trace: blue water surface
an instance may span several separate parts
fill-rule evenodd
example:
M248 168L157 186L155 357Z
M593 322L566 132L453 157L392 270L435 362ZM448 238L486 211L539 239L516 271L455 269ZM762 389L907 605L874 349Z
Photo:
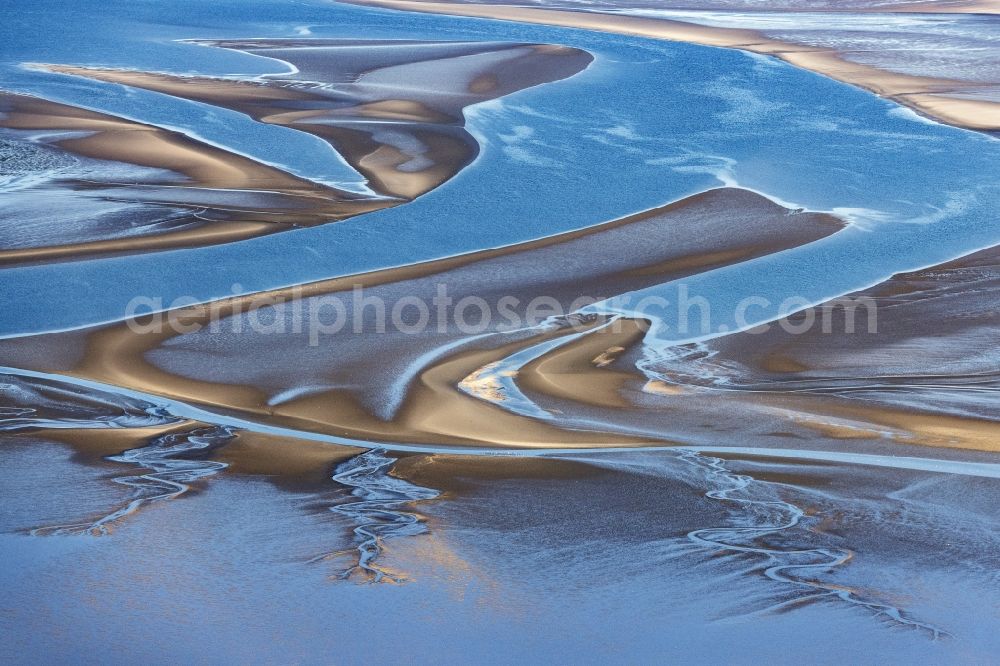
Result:
M1000 142L986 135L933 123L864 91L768 58L730 50L561 28L380 10L320 1L125 2L73 2L54 0L26 5L0 25L0 86L176 128L312 178L362 189L360 177L319 140L293 130L256 123L239 114L154 93L42 72L23 65L36 62L136 68L183 73L256 75L286 71L282 62L179 42L183 39L314 36L388 39L501 40L567 44L591 51L597 60L574 78L534 88L468 110L468 126L484 146L475 163L447 184L409 204L332 224L220 246L2 270L0 286L6 306L0 314L0 336L54 330L119 319L134 295L205 300L231 295L234 289L256 291L499 246L584 227L726 184L754 189L790 206L837 212L853 222L847 230L816 243L685 280L686 289L711 299L714 312L731 312L742 297L757 295L777 303L792 295L814 302L872 284L896 272L940 262L1000 241ZM653 289L673 301L678 284ZM763 321L775 313L760 309L750 314ZM734 327L725 314L719 325Z

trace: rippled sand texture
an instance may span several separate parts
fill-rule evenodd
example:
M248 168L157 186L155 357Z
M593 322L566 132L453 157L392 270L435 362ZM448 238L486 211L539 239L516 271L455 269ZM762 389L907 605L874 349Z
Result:
M1 124L7 131L0 149L11 163L0 231L0 262L46 260L97 253L175 248L226 242L295 228L326 223L408 201L440 185L470 163L479 151L476 141L462 128L464 107L580 72L592 57L577 49L529 44L271 40L202 43L206 46L236 49L290 63L298 72L255 80L219 79L55 65L45 66L51 71L124 84L240 111L260 122L290 127L323 138L368 181L369 193L359 194L314 182L170 130L24 95L0 95Z
M1000 434L1000 416L997 411L997 359L992 345L999 324L997 254L995 247L937 267L897 276L873 288L838 299L762 329L720 336L705 342L653 349L643 345L643 323L618 320L611 326L552 345L541 344L492 362L472 375L474 394L492 404L569 428L599 428L636 437L668 437L672 442L698 446L742 446L772 449L813 447L842 449L848 439L875 451L900 452L899 445L920 445L996 452Z
M542 83L571 76L586 67L593 58L583 51L558 46L485 43L432 43L325 40L310 39L195 42L207 46L234 49L287 62L296 72L253 81L174 76L154 73L93 69L60 65L46 66L52 71L119 83L236 110L262 122L290 127L318 136L329 143L367 179L371 188L381 195L398 200L410 200L436 187L467 165L478 152L478 144L462 128L464 107Z
M237 298L181 313L183 321L201 329L189 334L136 332L126 323L89 330L0 341L0 360L4 365L70 374L218 409L239 410L246 418L366 441L464 445L569 446L662 442L661 432L638 436L591 427L561 428L545 420L506 409L518 401L489 370L491 364L548 343L571 341L582 332L602 330L582 338L586 353L597 357L607 349L641 340L633 324L596 316L544 319L552 304L535 313L528 309L532 298L544 295L565 313L612 295L804 244L839 231L842 222L828 215L789 211L756 194L739 189L720 189L599 226L518 245L397 269L315 283L301 288ZM413 333L415 310L411 307L401 323L379 333L379 320L390 317L361 299L380 299L390 308L415 297L431 304L441 284L454 304L471 295L498 303L501 297L512 297L511 317L525 323L518 327L498 315L475 335L459 326L451 308L440 328L435 318L424 331ZM575 382L590 401L612 393L617 378L584 358ZM341 330L311 336L309 324L295 323L296 316L331 325L335 306L322 304L324 298L337 297L345 312ZM474 309L465 326L480 324ZM210 318L223 316L220 325L209 326Z
M879 449L891 442L996 452L1000 423L996 407L997 365L992 342L997 332L997 252L995 247L937 267L894 277L881 285L821 305L811 313L789 318L787 329L774 323L761 330L717 337L713 340L654 351L641 347L641 334L612 339L604 353L597 335L581 338L530 359L513 359L498 366L512 375L525 398L566 423L603 422L638 434L667 431L674 440L702 446L735 439L751 447L797 447L825 441L837 449L851 439ZM596 378L587 382L579 381L584 375ZM603 390L609 381L616 391ZM633 373L640 366L644 376Z
M705 343L674 348L672 357L655 359L647 366L680 390L720 394L737 401L749 400L766 405L831 437L865 439L889 437L906 443L1000 451L1000 416L997 411L1000 380L995 342L1000 319L1000 250L994 247L939 266L900 275L867 290L819 306L817 325L805 333L793 333L779 326L719 338ZM791 331L804 322L805 314L792 319Z
M705 633L722 632L721 642L729 647L744 630L771 633L774 627L801 621L804 630L818 620L827 628L849 617L863 618L872 628L883 622L894 637L933 649L933 638L962 642L976 631L977 620L968 625L959 618L996 615L979 604L967 581L993 579L989 543L996 543L995 517L985 508L998 489L993 480L854 465L834 465L772 456L674 452L576 455L539 461L497 460L444 455L403 458L395 472L413 482L445 489L452 501L424 506L432 525L452 525L451 543L460 542L471 563L492 562L498 577L517 575L532 587L560 597L580 583L572 571L600 576L606 584L635 590L673 588L669 598L680 619L662 631L675 646L688 642L675 630L689 622L700 625L690 643L704 645ZM920 599L932 589L944 592L950 584L963 591L949 611L933 610ZM694 581L720 578L745 593L726 594ZM960 523L964 528L950 547L936 540ZM516 564L503 556L512 540L520 552ZM496 530L481 533L473 525L485 519ZM693 620L711 607L712 620ZM823 643L825 656L841 642ZM942 557L940 548L965 555ZM754 645L755 655L768 648Z
M373 210L386 205L377 200L323 186L170 130L24 95L0 94L3 115L0 125L10 130L3 146L12 156L10 191L4 192L0 262L23 262L64 258L84 254L172 248L232 241L304 225L322 223Z
M994 607L981 585L995 579L997 485L994 478L865 465L864 457L834 465L780 454L707 454L692 451L576 454L545 458L386 454L236 432L207 446L188 448L188 464L222 462L220 473L187 480L180 501L157 501L163 490L110 483L136 474L121 460L67 459L49 430L26 430L6 434L4 487L9 509L0 520L10 565L4 572L9 618L22 628L3 643L0 654L22 654L36 642L41 655L68 654L92 630L112 636L102 650L175 652L177 640L199 641L201 657L246 654L256 660L336 654L345 658L389 654L399 646L382 640L383 622L357 622L358 613L382 620L405 615L404 634L449 636L449 641L416 642L410 652L420 661L471 654L493 661L484 642L512 641L504 655L537 653L536 631L584 661L617 654L625 640L630 654L715 655L721 659L737 645L755 655L856 656L859 642L875 652L949 660L989 655ZM102 516L144 498L139 515L122 514L102 524L109 539L28 538L11 533L44 524L38 535L77 527L59 521ZM160 606L137 621L128 600L155 594ZM854 636L851 642L817 640L815 625ZM347 575L357 581L410 582L403 586L329 585ZM247 608L268 609L266 613L230 614L234 593ZM108 606L97 614L89 602L96 589ZM37 393L41 384L5 376L5 385L33 386ZM45 621L48 610L69 621L64 628ZM109 401L89 414L122 412ZM75 581L55 588L42 583L53 578ZM162 438L153 438L146 450L165 449ZM262 469L252 467L262 454L271 460ZM38 493L37 486L61 488L59 493ZM128 624L127 640L113 629ZM148 468L147 482L164 472ZM769 638L787 634L780 646Z
M0 92L0 263L0 276L26 295L7 311L25 333L0 339L0 635L0 662L193 661L267 663L531 663L991 662L1000 651L999 462L1000 245L893 277L886 265L912 268L998 242L973 150L988 156L995 137L938 126L856 90L743 54L601 34L306 2L253 2L254 24L243 24L249 4L183 4L109 8L113 30L133 25L157 57L78 55L43 44L49 65L0 64L22 90L52 90L52 99ZM974 49L990 41L992 0L917 5L906 0L780 0L761 13L755 0L638 0L634 3L538 0L529 6L405 0L359 0L362 4L509 19L748 49L831 74L960 125L994 127L991 60ZM697 332L701 305L615 305L616 297L685 294L690 283L721 309L744 294L826 296L881 282L789 318L792 328L737 331L738 316ZM260 144L298 136L337 164L327 171L311 159L276 166L236 151L247 128L262 129ZM123 321L105 296L177 296L202 279L212 302ZM144 120L191 108L185 132L55 101L85 90L119 94ZM179 36L309 34L403 36L427 39L175 39ZM208 77L252 56L277 74ZM356 217L344 224L241 244L234 241ZM584 76L473 110L469 107L578 73ZM700 93L733 75L724 104ZM87 285L79 308L56 284ZM922 52L966 54L944 57L932 73ZM186 75L192 51L213 60ZM767 122L738 122L746 106ZM977 99L957 105L957 85ZM310 272L295 266L314 249Z
M873 288L832 301L778 323L701 342L654 349L643 346L641 330L615 337L602 331L529 356L510 356L493 367L510 376L522 402L568 427L594 423L639 437L667 431L674 442L698 446L842 449L849 440L874 451L897 452L903 443L995 452L1000 438L1000 415L997 411L997 359L993 349L998 323L997 251L993 248L944 265L897 276ZM503 406L503 397L483 394L483 398Z
M754 3L705 2L649 3L584 3L558 0L534 3L435 2L423 0L353 0L359 3L405 10L505 19L520 22L567 26L740 49L777 57L789 63L862 87L940 121L972 129L992 131L1000 129L1000 79L997 74L1000 49L997 39L999 22L997 3L888 3L865 0L850 3L806 2L761 5Z
M162 396L254 422L342 438L344 442L441 446L588 447L675 444L753 446L763 448L837 448L842 440L869 442L881 451L892 442L992 451L997 449L996 364L991 344L997 327L997 252L990 249L926 271L897 276L880 286L819 306L807 333L796 332L806 314L757 330L674 347L646 347L646 322L599 313L546 317L552 307L575 313L595 301L800 245L836 232L841 222L827 215L789 211L745 189L720 189L599 226L510 247L221 301L171 313L179 328L151 329L149 318L83 330L0 341L1 364L76 377ZM511 306L483 326L477 310L459 326L452 306L471 296ZM414 297L429 305L446 295L441 325L436 311L422 328L416 309L403 307L393 322L392 309ZM536 296L546 296L552 303L530 306Z
M743 11L777 12L782 11L862 12L866 11L883 13L890 12L992 13L1000 12L1000 2L996 0L933 0L927 3L916 0L768 0L764 2L757 0L631 0L627 3L629 7L646 9L683 10ZM624 4L619 0L562 0L559 5L584 10L620 9ZM490 2L486 0L466 0L473 4L503 4L544 7L551 6L550 0L526 0L522 2Z

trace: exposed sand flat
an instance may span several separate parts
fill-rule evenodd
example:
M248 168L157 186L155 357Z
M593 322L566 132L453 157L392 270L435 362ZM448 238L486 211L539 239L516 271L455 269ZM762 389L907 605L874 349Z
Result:
M392 474L422 486L438 489L445 493L458 493L475 488L485 481L510 480L530 480L577 479L597 476L605 472L588 464L571 460L550 459L534 457L508 457L500 456L490 457L455 454L420 454L403 456L393 465Z
M193 421L182 421L174 424L158 426L118 428L57 428L32 430L33 434L45 439L66 445L74 451L78 460L88 463L98 463L110 456L116 455L126 450L143 446L153 439L166 434L180 432L204 425Z
M994 247L939 266L897 276L877 286L816 307L814 324L804 333L772 324L766 332L744 332L721 337L703 343L680 346L643 364L646 371L662 377L648 382L635 363L642 357L641 322L621 321L617 331L605 330L573 340L526 361L495 361L490 371L507 377L536 407L556 414L566 426L593 422L634 434L669 432L674 439L696 445L736 440L755 447L802 447L818 441L858 440L880 447L913 445L997 452L1000 448L1000 412L996 409L1000 382L994 348L1000 319L1000 252ZM486 392L479 397L503 405L503 394ZM800 326L806 314L790 318L789 326Z
M7 365L76 375L241 415L249 419L369 441L534 447L627 445L664 443L664 434L639 435L563 428L554 422L527 417L459 389L459 385L479 369L537 345L601 327L602 319L564 320L564 325L501 333L490 327L479 339L456 326L450 314L442 329L433 324L418 333L390 329L376 333L377 315L370 307L355 316L354 285L364 286L364 297L378 297L390 307L402 297L417 297L429 304L444 283L454 301L475 295L495 304L503 295L519 299L518 314L528 322L527 304L534 296L547 296L568 313L580 297L595 299L792 247L832 234L843 226L838 219L818 213L792 212L746 190L720 189L595 227L517 245L437 261L233 299L176 313L185 324L207 323L213 311L223 320L218 331L141 333L122 324L82 331L7 340L0 343L0 360ZM250 327L248 310L261 321L282 321L313 309L322 297L342 298L349 319L339 331L326 334L310 344L308 327L256 331ZM598 337L550 368L557 373L578 366L585 355L593 359L624 340ZM605 403L615 401L613 381L595 400ZM633 327L626 335L630 341L639 335ZM542 381L550 367L541 367Z
M627 371L609 366L628 348L640 343L647 328L644 322L633 320L623 320L620 326L603 329L565 344L527 364L517 371L516 380L518 387L531 392L544 394L583 404L615 408L628 407L629 403L621 392L628 382L644 383L645 379L638 371Z
M938 118L955 125L989 131L996 131L1000 126L1000 104L986 100L974 100L950 97L945 93L929 93L902 93L895 95L894 99L919 109L932 117Z
M977 86L970 82L897 73L848 60L835 49L793 43L774 39L754 30L710 26L673 20L603 13L599 11L574 11L573 7L554 9L496 4L413 0L349 0L355 3L411 11L438 13L580 28L660 39L739 49L774 56L793 64L869 90L913 109L920 113L957 126L987 131L1000 129L1000 103L989 101L970 102L947 94L966 91ZM981 3L953 5L963 11L996 13L996 2L985 0ZM935 11L947 12L943 4L925 3L918 5L893 5L889 11L924 11L929 7L936 7ZM880 11L873 6L867 11Z
M109 533L134 512L166 491L162 499L172 499L197 488L184 486L200 481L199 460L213 473L261 477L276 486L298 492L329 491L331 477L337 465L364 450L307 440L246 431L221 430L205 423L171 415L143 401L118 394L91 390L64 382L4 374L0 378L0 434L16 443L19 437L40 442L62 444L73 451L73 461L100 469L102 478L133 490L123 497L109 489L107 503L94 512L72 513L62 517L85 522L68 526L42 526L43 533L87 533ZM207 446L203 440L187 447L191 435L199 433L218 438ZM112 512L124 502L136 505L128 510Z
M402 10L508 20L519 22L582 28L630 35L729 47L751 44L760 40L760 36L754 31L733 29L713 28L674 21L566 10L495 4L480 4L424 1L420 0L350 0L356 4L370 5Z
M38 139L56 155L76 155L95 168L103 162L131 165L150 171L127 178L94 178L92 167L86 179L54 173L39 188L58 188L68 214L77 209L85 224L70 219L61 227L36 209L28 210L36 237L24 242L15 212L6 221L12 241L0 250L0 263L55 261L85 255L159 250L230 242L295 228L332 222L408 201L444 183L473 160L479 147L462 126L465 106L573 75L589 65L592 56L578 49L534 44L443 42L389 42L365 40L252 40L235 42L197 42L205 47L236 49L293 63L304 80L283 75L251 80L185 77L138 71L95 69L63 65L35 65L49 71L138 87L243 112L260 122L288 127L322 138L367 180L373 194L356 194L318 183L160 127L28 96L0 93L1 127L16 131L7 143L39 152L23 133L68 132L67 137ZM20 205L38 208L38 197ZM136 223L140 215L151 220L143 226Z
M0 264L29 263L35 264L93 255L109 255L193 247L233 242L292 228L294 225L260 222L214 221L212 223L192 230L176 231L118 240L99 241L13 250L0 250Z
M856 406L835 400L826 401L790 399L786 402L791 409L789 416L805 426L834 439L887 439L902 444L993 452L1000 452L1000 421L994 419L949 415L941 413L919 413L918 408L908 409L880 406L875 399L871 405Z
M886 11L942 13L967 13L1000 14L1000 0L956 0L952 2L914 2L903 5L898 8L887 9Z
M865 300L852 309L836 301L818 307L816 326L798 335L775 325L763 333L739 333L708 342L685 353L679 350L675 361L664 361L656 368L679 383L710 394L722 394L726 400L767 405L832 438L879 438L924 445L1000 451L1000 412L996 409L1000 389L995 344L1000 319L1000 253L995 247L952 262L895 277L849 298L866 300L877 308L873 322L878 332L869 332L869 310Z
M332 473L337 464L361 453L363 449L338 446L327 443L276 436L247 431L239 431L234 439L215 454L212 459L228 464L226 473L265 476L274 484L282 487L305 488L328 487Z
M775 12L872 13L977 13L987 14L1000 12L1000 3L996 0L768 0L764 2L757 0L629 0L627 6L644 9L680 10L685 11L698 10L771 13ZM620 0L562 0L564 7L570 9L604 10L621 8L624 3ZM503 0L481 3L477 0L471 0L471 4L491 4L544 7L551 6L548 0Z
M593 59L588 53L573 48L531 44L398 42L342 40L272 40L200 41L194 43L279 59L296 67L296 73L251 80L225 79L55 65L45 65L48 70L146 89L239 111L260 122L293 128L319 137L331 144L381 195L410 201L442 184L469 163L479 151L475 140L463 130L463 107L509 94L521 89L565 78L583 70Z
M883 70L875 67L846 60L834 51L790 51L774 54L791 64L818 72L839 80L858 85L928 116L950 124L971 129L990 131L1000 129L1000 103L984 100L972 100L948 96L949 92L962 93L974 87L969 82L907 75Z
M163 169L183 175L196 188L252 190L272 188L293 195L312 196L333 196L338 194L347 201L348 195L274 168L201 142L174 131L35 97L6 93L0 95L0 109L4 113L0 126L16 130L74 132L88 132L87 136L59 139L53 144L75 154L97 159L110 160Z
M69 132L69 137L45 140L46 147L95 161L123 163L160 170L138 182L75 180L71 174L61 177L57 174L45 187L57 189L79 199L92 202L106 200L111 211L120 209L123 202L134 206L137 211L163 206L165 216L181 211L168 228L141 234L121 233L112 225L103 232L109 238L75 243L70 235L62 238L57 231L37 241L35 246L0 249L0 262L46 261L97 253L118 253L187 247L235 241L300 226L325 223L381 208L390 202L364 197L318 184L173 131L38 98L0 92L1 127L22 132ZM4 223L17 225L16 215ZM126 213L121 222L131 222Z
M281 103L302 102L332 106L337 103L322 96L285 88L270 89L266 85L248 82L200 78L183 78L151 73L58 66L46 66L51 71L127 85L246 112L260 122L290 127L319 136L333 143L346 160L368 179L372 187L390 198L411 199L434 188L456 172L469 161L468 154L474 151L472 140L451 129L429 136L418 128L414 137L425 152L440 156L442 162L409 173L401 168L417 156L404 153L394 146L373 142L371 133L348 127L327 125L323 122L329 115L321 110L287 110L282 108ZM425 124L428 118L412 113L410 122ZM385 112L377 114L380 119L385 117ZM344 124L351 124L351 119L345 119Z

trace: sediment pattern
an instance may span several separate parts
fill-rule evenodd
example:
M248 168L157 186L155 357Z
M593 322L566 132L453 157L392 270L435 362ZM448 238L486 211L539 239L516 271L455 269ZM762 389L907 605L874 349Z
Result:
M313 643L333 636L371 660L389 642L420 652L418 617L450 640L487 615L491 630L556 637L560 631L585 644L612 624L648 636L671 626L673 642L759 629L769 645L747 645L748 659L845 631L889 648L865 657L954 649L964 658L995 654L996 638L981 634L995 613L1000 371L996 353L1000 284L994 137L933 122L858 90L758 56L765 55L848 82L955 126L997 129L991 4L789 0L764 13L742 0L506 4L393 0L293 5L263 0L260 23L212 22L200 7L179 27L155 3L121 25L143 26L149 52L52 49L52 57L0 62L12 88L0 94L0 265L15 287L0 343L0 458L10 463L0 549L30 573L80 557L66 594L108 595L109 613L150 595L147 555L164 553L185 597L172 608L192 632L236 590L268 612L241 618L239 646L300 629ZM690 283L721 309L741 295L802 296L784 319L762 315L693 331L667 313L681 302L642 309L633 300L685 298ZM23 600L45 597L48 610L18 637L99 626L63 617L46 568L44 583L0 580L18 596L0 616L18 617ZM148 280L168 303L134 317L113 310ZM292 136L308 155L272 149ZM254 151L233 136L243 131L261 140ZM948 57L931 69L926 54L947 49ZM314 653L287 653L273 661L310 660ZM700 657L711 660L716 640L705 638ZM408 586L332 585L331 580ZM356 633L334 635L327 620Z
M355 526L353 530L355 546L354 551L340 551L320 556L312 561L325 561L345 556L355 556L358 562L340 572L339 577L346 580L357 574L368 582L377 583L385 582L400 583L406 580L402 574L389 570L377 561L384 549L386 540L423 534L426 530L422 517L411 509L412 503L436 498L439 494L436 490L421 487L391 475L391 469L396 459L387 456L384 449L372 449L338 465L331 480L351 489L352 499L333 505L329 510L349 519Z

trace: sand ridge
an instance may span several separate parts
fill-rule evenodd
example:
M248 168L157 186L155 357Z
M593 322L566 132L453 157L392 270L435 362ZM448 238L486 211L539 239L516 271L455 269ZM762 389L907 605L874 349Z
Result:
M970 100L948 94L966 92L978 86L969 82L897 73L845 59L836 50L781 41L770 38L755 30L700 25L671 19L658 19L590 11L509 5L419 0L348 0L353 3L401 10L497 19L528 23L579 28L672 41L682 41L711 46L734 48L776 57L792 64L871 91L939 121L970 129L992 131L1000 129L1000 103L984 100ZM979 13L996 13L997 3L985 0L958 6L960 12ZM894 12L934 10L940 12L951 11L932 4L916 4L905 9L896 6Z

